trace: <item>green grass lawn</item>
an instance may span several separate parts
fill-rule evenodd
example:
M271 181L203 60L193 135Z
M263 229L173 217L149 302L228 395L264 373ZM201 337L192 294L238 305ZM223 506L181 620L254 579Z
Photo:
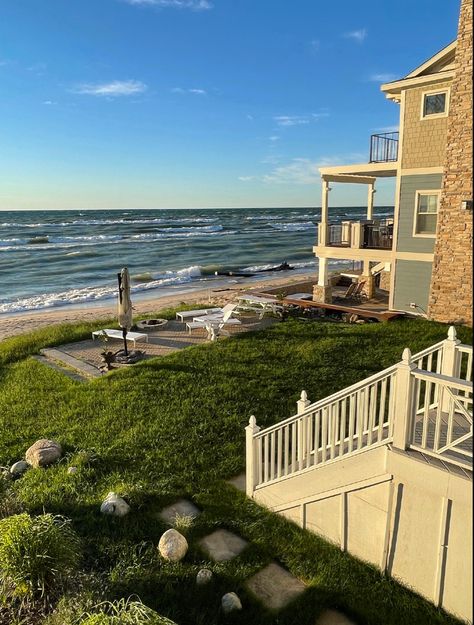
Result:
M259 425L266 426L294 414L301 389L305 389L312 402L397 362L406 345L416 352L446 337L447 326L423 321L399 321L360 325L290 320L264 331L195 347L120 370L86 384L78 383L28 357L42 347L86 337L93 324L57 327L0 343L0 465L6 466L23 457L26 449L39 437L58 439L65 451L65 459L46 470L31 470L13 484L12 510L17 506L31 513L51 512L69 517L82 540L83 556L81 567L91 579L98 578L109 599L137 594L151 608L183 625L209 625L228 623L251 625L314 625L317 615L328 606L338 608L361 625L397 625L454 624L458 621L435 609L431 604L331 545L249 501L224 481L244 470L244 428L253 413ZM242 581L274 558L308 584L308 591L293 604L276 615L264 610L243 588ZM178 564L163 563L155 549L166 526L156 515L166 505L184 495L204 510L187 535L191 547L185 560ZM197 540L218 527L226 527L252 542L243 555L228 563L210 564L196 546ZM99 514L100 503L110 490L127 498L133 511L121 520ZM220 597L226 592L236 591L245 606L241 612L225 617L219 613ZM196 588L195 573L204 565L216 572L211 588ZM471 343L471 331L461 328L458 333L463 342ZM74 463L80 470L68 476L67 467Z

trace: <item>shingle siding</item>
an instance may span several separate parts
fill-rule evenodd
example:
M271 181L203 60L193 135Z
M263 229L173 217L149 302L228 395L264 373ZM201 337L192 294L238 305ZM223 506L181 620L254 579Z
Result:
M419 237L413 237L413 229L415 214L416 191L427 190L431 190L440 191L442 183L442 174L422 174L420 175L402 176L401 180L397 244L397 251L403 252L424 253L433 253L435 238Z

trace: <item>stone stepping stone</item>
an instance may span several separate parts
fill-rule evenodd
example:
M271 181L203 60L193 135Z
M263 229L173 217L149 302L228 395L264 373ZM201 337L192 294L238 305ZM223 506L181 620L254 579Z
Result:
M239 536L225 529L219 529L199 541L201 547L211 559L217 562L230 560L238 556L245 548L248 544L248 542Z
M160 518L171 525L174 525L177 516L185 516L190 517L193 519L197 518L202 512L191 502L184 499L180 499L173 504L163 509L159 514Z
M315 623L315 625L354 625L356 624L342 613L336 610L330 609L323 612L318 618Z
M271 563L256 574L245 582L245 585L249 591L269 609L278 610L283 608L306 590L306 585L285 569L276 563Z
M230 485L234 486L237 490L244 492L246 492L246 476L245 472L242 473L232 478L227 481Z

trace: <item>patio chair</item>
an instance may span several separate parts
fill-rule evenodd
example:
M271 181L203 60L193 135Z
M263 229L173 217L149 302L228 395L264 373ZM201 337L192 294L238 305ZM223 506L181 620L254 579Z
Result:
M212 341L217 340L220 335L229 336L229 332L225 328L226 325L240 325L241 322L237 319L232 319L231 316L234 310L234 307L227 309L224 315L221 319L209 319L204 322L208 337Z
M351 299L358 286L358 283L354 282L352 282L349 286L344 294L335 298L340 300L345 299Z
M366 283L366 281L361 281L356 284L356 287L353 292L351 298L360 301L363 299L367 299L367 295L365 294L363 290Z

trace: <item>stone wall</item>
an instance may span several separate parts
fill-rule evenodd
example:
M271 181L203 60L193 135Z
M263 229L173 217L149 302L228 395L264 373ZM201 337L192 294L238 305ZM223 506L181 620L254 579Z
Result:
M428 316L432 319L448 323L462 323L472 326L472 236L473 224L472 201L473 196L472 185L473 132L472 105L472 46L473 42L472 23L472 5L470 0L462 0L456 54L456 68L451 90L450 113L448 118L446 158L439 212L435 253L431 285ZM471 208L466 209L462 207L462 202L471 200Z
M387 271L382 271L380 275L380 280L379 287L381 290L390 291L390 286L391 272Z
M402 168L438 167L443 165L445 156L448 117L431 118L421 119L422 100L424 91L443 90L451 85L451 81L429 86L407 89L405 96L405 109L403 135Z

